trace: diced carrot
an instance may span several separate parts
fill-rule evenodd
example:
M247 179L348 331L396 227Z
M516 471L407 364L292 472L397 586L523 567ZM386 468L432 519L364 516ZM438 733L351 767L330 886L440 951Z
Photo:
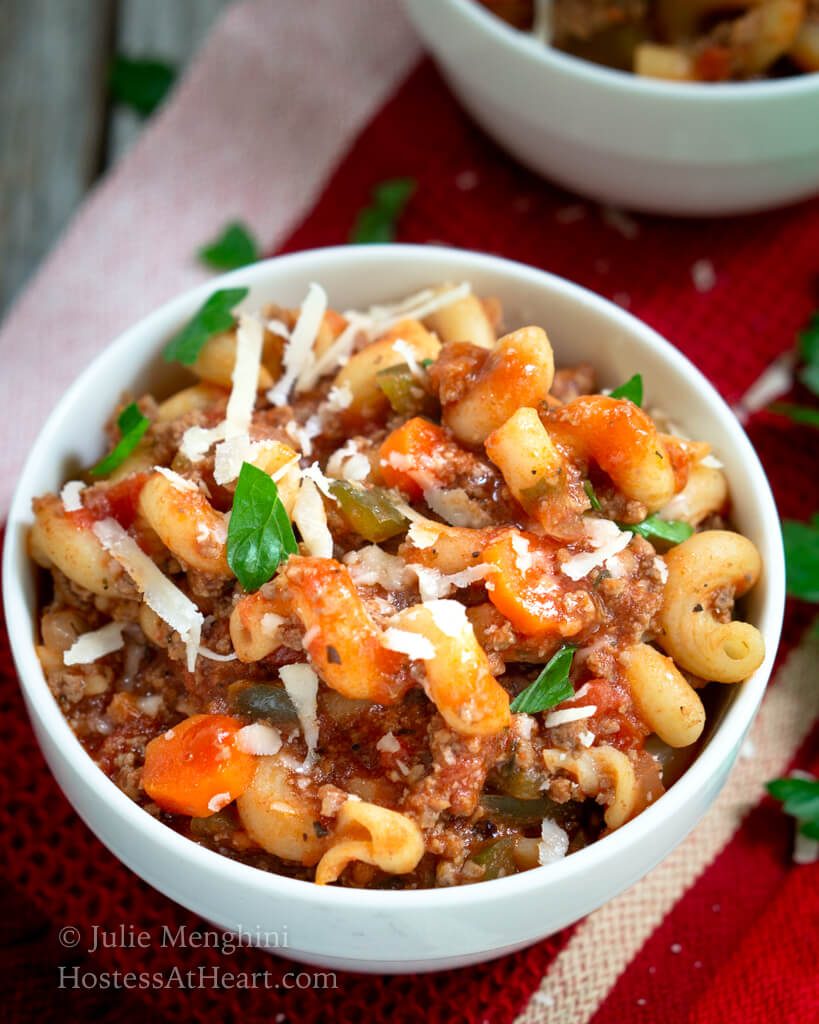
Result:
M201 714L190 717L149 742L146 748L142 785L148 795L165 811L197 817L208 817L239 796L248 788L255 772L256 758L236 747L235 736L244 723L230 716Z
M381 445L379 456L379 463L382 476L387 486L399 488L411 501L420 498L425 490L436 483L436 472L440 472L441 450L452 446L452 442L443 428L421 417L414 417L391 432Z
M510 528L483 550L482 560L498 569L488 578L486 586L490 600L521 634L538 637L567 637L575 635L591 622L595 615L594 603L587 594L578 593L586 587L575 583L559 573L556 557L557 546L554 542Z

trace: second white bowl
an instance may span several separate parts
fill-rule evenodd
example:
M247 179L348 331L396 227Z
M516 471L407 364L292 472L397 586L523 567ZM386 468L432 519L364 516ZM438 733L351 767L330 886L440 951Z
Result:
M487 133L528 167L573 190L597 200L642 211L686 215L721 215L756 211L808 197L819 191L819 72L786 79L724 84L670 83L613 70L564 54L505 24L472 0L404 0L407 12L461 102Z

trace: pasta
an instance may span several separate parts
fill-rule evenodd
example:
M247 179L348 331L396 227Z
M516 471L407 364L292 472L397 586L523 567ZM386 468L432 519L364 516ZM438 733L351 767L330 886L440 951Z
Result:
M704 81L745 80L767 75L793 74L819 70L817 39L819 32L819 9L814 0L626 0L602 4L592 1L556 0L551 6L552 45L582 58L646 76L679 81ZM517 28L535 30L535 0L522 3L513 22ZM510 21L504 0L478 0L497 15Z
M708 724L701 690L711 682L740 682L761 665L762 637L734 608L762 570L754 544L729 528L727 478L706 443L687 440L626 397L601 393L588 366L556 368L547 334L539 324L503 329L501 305L461 284L433 286L394 304L337 313L318 284L311 286L302 306L242 313L238 327L205 339L191 365L194 382L160 401L148 394L121 409L109 428L109 455L80 479L35 500L29 548L44 581L38 655L58 704L90 754L125 793L182 835L239 861L319 885L412 889L473 883L546 865L622 827L660 797L697 750Z
M764 657L764 646L760 632L749 623L730 620L730 611L735 597L743 595L758 579L761 569L759 554L752 543L738 534L713 530L694 535L667 555L668 578L659 617L661 631L657 640L681 667L704 679L730 683L742 681L758 668Z

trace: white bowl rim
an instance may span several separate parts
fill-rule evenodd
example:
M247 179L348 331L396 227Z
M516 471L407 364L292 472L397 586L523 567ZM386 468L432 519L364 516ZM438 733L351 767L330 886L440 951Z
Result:
M718 98L747 103L757 102L762 98L786 97L819 92L819 72L806 72L789 77L744 81L705 83L699 82L676 82L642 76L626 71L605 66L564 52L545 44L524 31L516 29L474 0L440 0L458 11L461 17L469 19L477 29L487 35L498 36L510 48L526 59L541 63L605 88L627 94L651 95L688 101L694 104L703 104Z
M371 257L376 264L386 258L423 265L432 254L488 272L511 271L536 287L546 284L604 315L621 328L658 348L676 373L693 378L704 393L724 414L727 447L739 448L765 518L778 530L778 517L765 473L747 436L719 394L695 366L658 333L619 306L568 280L511 259L443 246L388 244L356 247L334 246L277 256L212 279L174 298L114 339L78 376L45 422L22 471L8 517L3 556L3 597L12 652L20 681L43 727L62 750L74 752L73 770L127 829L135 829L144 839L161 845L181 863L265 896L279 896L340 909L414 911L454 909L465 904L479 904L555 884L568 884L581 879L587 870L603 870L606 861L626 853L631 846L647 840L655 825L669 819L689 800L689 791L700 792L737 748L754 718L767 683L779 641L784 605L784 560L781 551L766 563L766 584L759 618L766 645L766 661L735 696L707 745L677 782L658 800L621 828L560 861L508 877L467 886L410 890L372 890L321 886L240 863L195 843L145 812L111 781L84 750L49 691L31 640L32 621L15 571L23 525L30 522L27 478L49 455L48 436L52 424L86 387L85 379L118 353L150 338L146 347L156 349L159 338L217 288L255 285L284 263L311 278L316 259L332 262ZM142 866L135 873L144 877Z

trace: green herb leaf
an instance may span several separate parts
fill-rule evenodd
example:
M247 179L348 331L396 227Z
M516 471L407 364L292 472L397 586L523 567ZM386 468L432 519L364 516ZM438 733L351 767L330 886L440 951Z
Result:
M796 818L801 832L810 838L819 839L819 780L793 777L775 779L767 783L766 788L774 798L782 802L784 812Z
M373 191L373 202L359 213L350 236L350 242L356 244L382 243L394 240L396 232L396 225L399 218L416 187L415 179L408 178L397 178L380 183Z
M819 395L819 310L812 315L807 325L798 336L799 352L805 364L799 375L801 381L814 395Z
M813 603L819 602L819 514L814 516L812 522L807 523L791 520L782 520L782 530L785 553L787 592L792 596Z
M819 818L819 781L795 777L775 779L767 784L767 790L776 799L783 802L783 809L787 814L803 819Z
M212 294L182 329L171 338L163 353L166 361L171 362L176 361L186 365L193 364L205 343L209 338L234 326L236 320L230 311L249 294L247 288L220 289Z
M670 520L664 520L658 514L653 514L638 524L628 524L622 523L618 524L621 529L638 534L648 539L655 538L663 540L673 544L681 543L690 537L694 531L692 526L684 521Z
M806 326L799 334L799 351L803 361L809 364L819 364L819 311L815 311L812 315Z
M596 511L602 511L602 507L600 502L596 495L594 488L590 480L586 479L584 482L584 489L590 501L592 509Z
M259 257L259 248L248 228L240 222L232 222L225 227L219 236L210 243L199 250L198 255L200 261L211 267L222 270L230 270L240 268L256 261Z
M800 371L799 376L800 381L814 394L819 396L819 362L807 365Z
M117 421L121 439L111 452L90 469L91 475L99 477L106 476L121 465L134 450L150 425L150 420L141 413L136 403L131 403L122 411Z
M770 411L783 415L798 423L819 428L819 410L797 404L780 402L773 403L768 407Z
M247 592L256 591L271 578L281 562L298 550L292 526L279 496L277 486L270 476L249 463L243 463L238 479L228 528L227 549L227 562Z
M148 58L131 58L117 54L112 64L109 75L109 86L112 97L117 102L130 107L143 116L149 116L165 97L176 77L176 69L164 61Z
M808 838L819 840L819 820L815 820L808 822L804 822L800 824L799 831Z
M610 397L629 400L640 408L643 400L643 382L641 374L637 373L623 384L611 391Z
M574 691L569 679L569 673L576 647L572 645L564 645L551 659L535 680L512 701L509 709L514 713L526 713L531 714L551 708L572 696Z

